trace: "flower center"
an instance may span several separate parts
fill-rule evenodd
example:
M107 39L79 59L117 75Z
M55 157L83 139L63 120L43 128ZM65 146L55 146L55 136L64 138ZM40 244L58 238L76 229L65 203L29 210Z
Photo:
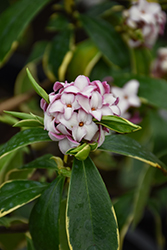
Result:
M91 110L94 111L97 109L93 107L92 106Z
M126 95L125 94L124 99L128 99L128 96Z
M79 126L81 127L85 124L83 122L79 122Z
M70 108L72 108L72 105L70 104L65 105Z

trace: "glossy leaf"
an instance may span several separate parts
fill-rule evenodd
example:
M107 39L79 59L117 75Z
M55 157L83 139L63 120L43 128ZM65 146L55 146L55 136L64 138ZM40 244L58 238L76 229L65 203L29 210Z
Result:
M1 158L10 153L22 147L29 145L33 143L45 141L50 141L50 139L47 131L41 128L33 128L29 129L22 131L19 132L15 135L7 142L0 147L0 158Z
M15 124L17 121L18 123L18 119L15 118L10 116L11 115L8 115L4 114L0 116L0 122L1 122L11 125Z
M48 43L47 41L39 41L35 43L32 50L30 55L27 60L26 64L30 63L31 62L36 62L36 63L40 61L43 58L44 52Z
M57 165L55 161L52 158L51 160L52 155L51 154L47 154L45 155L40 157L34 160L29 163L26 164L21 167L21 169L34 168L40 168L51 169L55 169L55 170L57 169Z
M98 124L100 124L106 127L119 133L129 133L134 132L140 129L141 129L141 127L129 121L124 118L116 116L103 116L101 120L102 121L94 121Z
M155 154L156 154L160 157L164 156L162 155L167 155L167 145L166 141L167 135L167 121L165 117L166 117L166 111L164 111L158 112L154 110L150 110L149 112L150 126L152 134L152 136L154 144L154 150L153 150Z
M132 49L131 53L133 56L133 63L132 61L134 69L137 72L135 73L149 75L150 73L150 66L152 58L151 57L150 49L146 48L145 48L139 47L141 48L136 48Z
M109 135L108 137L107 135L104 142L98 149L115 153L131 157L136 159L147 163L154 167L160 168L161 169L165 172L167 172L167 166L163 163L152 153L147 150L138 143L138 142L131 138L127 136L123 135Z
M34 127L43 127L43 126L38 120L32 119L25 119L27 120L22 120L14 124L13 127L27 127L25 128Z
M9 111L4 111L4 112L13 116L24 120L27 119L25 120L33 119L37 121L41 124L43 125L44 124L43 117L38 116L32 113L28 114L28 113L21 112Z
M89 157L85 161L81 161L74 159L70 184L67 203L67 214L66 223L67 233L70 249L76 250L95 249L104 249L117 250L119 242L118 227L116 221L115 213L108 193L100 175L97 169Z
M132 79L134 79L138 80L140 84L138 94L139 97L143 98L143 101L146 103L151 104L151 105L159 108L163 108L167 109L167 104L166 100L167 92L167 81L162 79L158 79L147 76L136 75L134 74L126 74L119 72L121 73L113 75L114 79L114 84L115 84L121 87L128 81ZM158 92L157 90L158 87Z
M27 113L22 112L8 111L3 111L6 113L15 117L22 119L32 119L32 115Z
M3 159L10 158L9 162L8 159L6 160L6 164L3 167L0 174L0 184L10 179L8 179L10 172L11 172L15 170L20 167L23 163L24 157L24 153L26 152L26 148L22 148L19 150L14 151L2 158L1 159L0 161L3 161ZM12 157L9 156L13 155L12 156ZM19 177L18 178L19 180Z
M55 79L64 80L64 75L68 64L71 58L72 54L71 50L71 46L72 30L68 29L65 29L62 31L54 37L52 41L47 48L45 52L44 59L44 68L47 75L52 81L53 81L57 80ZM55 57L56 55L56 59L55 61Z
M66 214L66 205L67 201L66 199L61 201L60 212L60 222L59 227L60 225L59 231L60 231L59 235L60 241L60 249L65 250L70 250L68 243L66 229L66 220L65 222Z
M15 180L20 179L22 180L31 178L31 177L33 174L35 170L36 169L26 169L22 170L18 169L12 169L12 170L8 172L5 179L6 181L9 180Z
M39 182L28 180L15 180L13 181L9 181L5 183L0 186L0 217L1 217L9 213L26 204L40 196L41 192L48 186Z
M93 5L93 7L90 6L90 7L87 12L88 15L93 16L99 16L105 14L105 12L109 10L113 7L117 5L118 5L118 3L114 1L110 2L106 2L108 1L100 3L99 4Z
M27 73L30 81L37 94L43 98L48 104L49 102L49 97L45 90L41 87L40 86L35 80L31 74L28 68L27 69Z
M48 29L51 31L56 31L63 30L67 28L69 24L68 18L64 15L59 13L60 14L54 14L51 16L47 26L47 30Z
M79 75L84 75L89 76L90 73L92 69L99 59L101 55L101 54L98 49L91 40L85 40L87 41L82 41L82 42L78 44L73 54L73 56L69 64L67 69L67 73L68 79L70 79L72 81ZM82 57L82 63L81 65L80 61Z
M35 250L35 249L32 241L33 240L28 237L26 237L27 243L27 250Z
M104 20L84 15L80 15L80 19L84 28L92 40L99 49L108 60L113 63L121 67L125 67L130 64L130 57L127 49L125 44L119 34L115 31L114 27L105 21Z
M31 213L30 218L30 232L32 236L33 242L36 250L43 250L47 249L52 250L59 250L59 223L60 205L64 179L60 174L49 186L42 194L41 196L35 205Z
M155 172L155 169L151 168L152 167L148 167L146 168L145 168L142 174L142 178L140 180L139 186L138 186L135 199L134 205L134 209L133 214L134 212L133 221L133 226L135 226L138 224L142 217L145 207L147 203L151 187L151 186Z
M17 46L17 42L20 37L21 36L28 25L34 17L45 5L51 1L52 0L33 0L30 5L29 0L19 0L8 8L1 14L0 25L0 45L1 43L0 52L0 65L3 65L2 64L11 51L13 51Z

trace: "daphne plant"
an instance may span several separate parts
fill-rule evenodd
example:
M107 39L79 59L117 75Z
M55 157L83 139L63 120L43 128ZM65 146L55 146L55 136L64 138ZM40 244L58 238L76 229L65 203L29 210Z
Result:
M31 243L36 250L56 250L61 249L66 250L70 249L79 250L98 249L115 250L119 249L119 230L116 215L110 197L103 181L96 167L90 157L91 151L99 150L117 153L137 159L159 168L166 172L167 168L156 156L146 150L134 140L122 134L134 132L141 129L141 127L132 123L124 118L120 117L120 110L118 106L119 98L113 95L107 82L91 81L86 77L82 75L78 76L75 81L70 83L56 82L53 87L53 92L48 95L37 83L32 76L29 70L27 70L29 78L36 92L42 97L41 106L44 112L44 118L31 114L15 112L6 112L9 114L21 119L14 126L25 128L14 136L5 144L0 149L0 156L2 160L24 147L33 143L47 141L57 141L61 152L67 156L72 157L72 165L67 166L67 158L65 162L59 157L47 154L23 166L22 169L34 169L39 168L54 169L56 173L56 177L51 183L19 179L2 183L0 190L0 216L2 217L33 200L37 200L32 210L29 221L29 228L32 239Z

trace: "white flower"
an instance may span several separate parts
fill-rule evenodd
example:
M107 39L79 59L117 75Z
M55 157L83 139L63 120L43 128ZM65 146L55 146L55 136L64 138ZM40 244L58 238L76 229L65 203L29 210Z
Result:
M125 113L129 107L139 107L141 104L139 97L137 95L138 90L139 86L139 82L136 80L131 80L125 84L122 88L116 87L112 87L112 92L117 96L119 96L119 103L118 105L121 111L121 115L125 114Z

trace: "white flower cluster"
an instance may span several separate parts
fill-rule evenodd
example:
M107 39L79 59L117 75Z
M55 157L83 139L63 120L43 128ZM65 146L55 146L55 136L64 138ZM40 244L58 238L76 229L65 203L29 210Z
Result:
M164 31L164 27L166 22L166 13L161 10L161 6L157 3L153 2L148 2L145 0L137 0L139 1L135 1L131 7L123 12L123 16L125 20L125 24L129 27L135 31L136 30L140 29L143 37L143 41L140 39L129 38L129 45L132 47L137 47L141 45L144 45L148 47L152 47L156 41L157 38L159 34L163 35Z

